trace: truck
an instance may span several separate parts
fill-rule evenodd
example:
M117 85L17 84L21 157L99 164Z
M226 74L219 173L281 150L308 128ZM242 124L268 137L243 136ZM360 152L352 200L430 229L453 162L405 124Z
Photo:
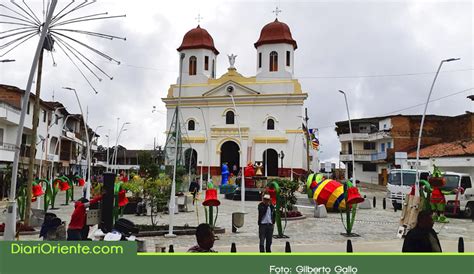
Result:
M387 198L392 204L395 209L402 209L403 200L406 194L410 193L411 187L415 184L416 180L416 170L410 169L392 169L389 174L387 186ZM427 180L430 175L430 172L425 170L417 170L420 175L420 180Z
M446 184L441 190L448 191L452 191L456 188L458 190L456 194L445 195L446 205L445 214L452 215L463 216L474 219L474 190L472 186L472 179L470 175L465 173L447 172L443 173L443 175L446 179Z

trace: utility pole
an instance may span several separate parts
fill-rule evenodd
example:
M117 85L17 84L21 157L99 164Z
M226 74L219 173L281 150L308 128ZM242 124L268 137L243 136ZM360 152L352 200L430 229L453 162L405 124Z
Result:
M309 130L308 125L308 121L309 119L307 113L307 108L305 108L305 116L304 121L305 119L305 124L306 130L307 132L304 132L305 137L306 141L306 149L307 165L307 169L308 175L310 172L310 163L309 146L309 139L307 134L308 132Z
M42 48L39 56L38 65L38 70L36 80L36 90L34 107L33 112L31 141L30 142L30 155L28 165L28 171L27 184L26 188L27 192L24 223L27 227L29 224L31 206L32 192L33 170L34 170L36 154L36 146L37 128L39 123L40 101L41 84L42 76L43 58L44 48ZM30 100L27 97L26 100Z

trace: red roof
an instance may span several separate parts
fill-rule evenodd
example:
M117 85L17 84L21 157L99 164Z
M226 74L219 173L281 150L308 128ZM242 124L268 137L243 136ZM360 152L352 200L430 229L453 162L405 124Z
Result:
M261 45L268 44L285 43L293 45L294 49L296 49L297 45L296 41L292 38L292 34L288 25L275 19L275 21L268 24L263 27L261 31L259 40L253 45L257 48Z
M218 50L215 48L214 44L213 39L209 33L198 25L196 28L192 29L185 34L183 38L182 44L180 46L177 50L180 51L186 49L208 49L213 51L217 55L219 54Z
M441 157L450 157L463 156L474 155L474 140L468 140L464 141L461 140L457 141L445 143L442 143L433 145L420 149L420 158ZM408 154L408 158L416 158L416 149Z

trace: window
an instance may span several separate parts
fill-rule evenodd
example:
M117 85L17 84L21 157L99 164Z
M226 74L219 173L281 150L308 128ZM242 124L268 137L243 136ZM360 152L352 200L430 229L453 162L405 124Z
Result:
M286 66L290 66L290 51L286 51Z
M261 51L258 55L258 68L261 68L262 66L262 55Z
M189 59L189 75L196 75L197 62L197 58L195 56L191 56Z
M29 102L28 101L27 110L27 114L30 114L30 107L31 103Z
M209 70L209 56L205 56L204 67L204 68L206 71Z
M387 142L387 149L391 149L391 142Z
M59 117L58 115L55 115L55 124L58 125Z
M377 171L377 167L376 164L370 163L363 163L362 166L362 170L365 172L375 172Z
M385 143L381 143L380 146L380 152L385 152Z
M232 111L228 111L226 114L226 124L234 124L235 116L234 112Z
M211 77L214 78L215 78L215 62L216 61L212 60L212 66Z
M273 51L270 53L270 57L269 68L270 72L277 71L278 71L278 56L277 52Z
M189 120L188 123L188 130L193 131L195 130L195 124L194 120Z
M363 147L364 145L364 150L375 150L375 143L373 142L364 142Z
M47 114L46 110L43 110L43 122L46 123L46 114Z
M3 145L3 143L4 129L2 128L0 128L0 145Z
M275 129L274 120L272 119L268 119L267 122L267 130L273 130Z
M348 144L348 154L352 154L352 144L350 141Z

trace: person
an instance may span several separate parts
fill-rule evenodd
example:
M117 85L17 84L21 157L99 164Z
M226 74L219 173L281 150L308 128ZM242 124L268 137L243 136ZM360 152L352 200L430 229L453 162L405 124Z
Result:
M259 246L260 252L271 252L271 248L275 219L275 208L271 202L271 196L267 193L264 194L262 202L259 203L258 208L258 214L259 236L259 241L260 239ZM263 247L265 243L265 248Z
M441 246L438 238L436 233L433 228L434 222L432 216L432 212L429 210L424 210L418 213L416 226L408 232L405 238L403 245L402 252L442 252Z
M189 192L191 192L193 196L193 200L192 204L194 205L194 204L196 197L196 196L199 191L200 186L199 183L198 183L194 180L193 180L190 185L189 188Z
M71 220L68 227L67 234L67 240L72 241L87 240L88 235L89 231L89 227L86 223L86 209L91 205L95 204L101 200L103 196L98 196L90 201L85 198L78 199L75 204L75 208L71 216Z
M60 220L54 213L46 213L45 216L43 224L42 224L39 237L43 237L43 240L48 241L48 240L52 241L59 240L66 240L66 238L65 223Z
M201 223L196 229L196 234L197 245L194 246L189 249L188 252L217 252L211 248L214 246L215 237L214 233L210 225L206 223Z

